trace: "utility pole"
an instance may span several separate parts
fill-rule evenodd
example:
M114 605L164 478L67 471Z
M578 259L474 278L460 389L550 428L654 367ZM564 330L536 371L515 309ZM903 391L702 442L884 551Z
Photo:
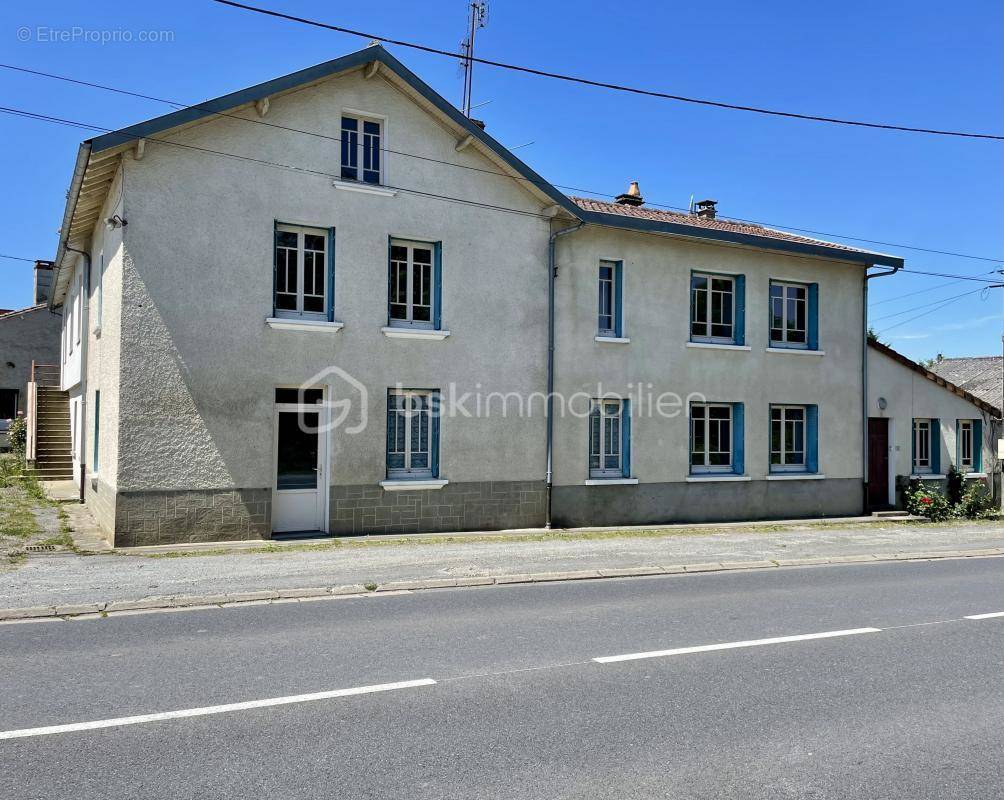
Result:
M461 53L463 57L461 61L464 77L462 104L462 110L465 116L470 117L472 100L474 57L476 30L487 27L488 17L488 0L470 0L468 11L468 21L467 36L461 44Z

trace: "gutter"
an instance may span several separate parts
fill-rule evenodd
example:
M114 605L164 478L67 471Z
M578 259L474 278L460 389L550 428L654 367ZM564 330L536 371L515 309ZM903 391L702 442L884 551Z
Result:
M556 255L556 240L563 235L574 233L583 227L586 223L581 221L574 225L551 233L548 244L548 341L546 407L546 488L545 529L551 529L552 517L553 461L553 405L554 383L555 325L555 286L557 274Z
M50 309L55 309L59 304L55 302L63 260L67 252L77 252L68 247L68 240L70 227L73 215L76 208L83 180L89 161L92 145L90 141L86 141L80 144L70 186L67 192L67 200L61 225L59 231L60 237L53 268L52 290L48 305Z
M898 265L893 265L890 269L875 273L869 274L866 267L863 283L863 329L862 352L862 464L864 509L868 510L869 484L869 446L868 423L869 416L868 385L868 281L874 278L890 276L896 274L902 266L902 262Z

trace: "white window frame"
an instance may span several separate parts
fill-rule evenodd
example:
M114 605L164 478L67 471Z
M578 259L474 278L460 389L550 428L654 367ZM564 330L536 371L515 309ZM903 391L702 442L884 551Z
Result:
M388 256L391 267L388 279L388 327L414 328L432 330L436 329L436 247L435 243L400 239L391 239L389 243L390 250ZM416 263L414 257L416 249L426 250L430 253L429 268L429 320L414 320L415 305L414 298ZM393 303L395 274L394 264L405 264L406 275L405 280L406 303L406 319L392 317L392 305L403 305L399 303ZM393 247L404 247L407 251L407 257L404 263L393 258ZM419 264L420 268L427 265ZM420 308L425 304L418 304Z
M617 282L617 271L620 265L618 261L610 259L600 259L598 271L598 302L597 335L603 337L617 337L620 310L618 301ZM603 269L609 269L610 273L609 280L603 277ZM610 323L608 327L602 324L604 317L608 317ZM605 298L609 303L606 314L604 312L604 302Z
M778 280L770 280L768 295L769 324L768 339L770 347L801 349L809 349L809 328L810 324L809 315L809 284ZM805 327L801 329L794 329L803 333L803 341L789 341L788 316L788 290L800 289L803 293L803 297L800 302L804 304L804 313ZM774 313L773 309L774 299L772 292L774 287L780 287L782 291L781 331L782 337L779 341L774 339Z
M280 268L278 254L280 247L277 236L273 246L276 274L276 283L273 294L273 301L275 317L310 320L328 320L329 295L330 291L329 265L331 260L329 233L327 229L281 223L275 226L276 233L295 233L297 238L295 271L297 278L296 301L296 309L279 309L278 304L279 291L278 272ZM321 252L323 265L323 293L322 298L323 312L304 311L304 300L306 251L305 240L306 235L320 236L324 244L322 251L310 249L311 253ZM288 291L280 293L289 296L294 293ZM282 246L281 250L290 251L293 249ZM315 286L315 292L307 296L317 297Z
M806 406L800 405L770 405L770 421L769 440L770 444L769 463L770 472L803 472L808 470L808 410ZM800 462L787 462L788 426L789 421L793 424L801 423L802 431L802 449ZM780 451L774 450L774 411L780 411ZM801 419L788 419L788 413L797 412L801 413ZM779 463L773 462L776 451L781 459Z
M78 271L77 284L77 295L75 299L75 304L76 308L75 315L75 334L76 344L79 348L82 338L82 325L84 298L84 277L82 268Z
M734 410L732 404L724 403L692 403L689 410L690 431L689 452L690 473L695 474L707 474L730 473L734 471L735 456L734 445L735 429ZM727 409L728 415L725 419L720 418L716 419L716 423L727 420L728 424L728 436L726 437L727 451L719 449L715 453L727 452L729 456L728 465L711 465L710 434L710 409ZM702 453L704 464L693 464L696 451L694 447L696 439L695 430L698 423L702 425L704 429ZM699 408L704 410L700 420L695 417L694 410ZM721 433L719 429L719 445L721 445Z
M105 266L105 258L103 250L99 253L95 292L96 306L92 331L94 333L100 333L102 324L103 314L103 274Z
M959 448L959 470L963 472L969 472L973 471L975 462L974 437L974 427L973 420L959 420L959 435L960 439ZM966 456L966 451L967 445L969 453L967 460Z
M403 450L391 450L390 431L386 431L385 456L400 453L404 455L404 466L399 468L386 468L386 476L388 480L416 479L435 479L434 452L437 444L434 440L436 433L433 417L435 391L420 389L393 389L388 394L388 403L394 397L403 397L408 399L409 403L413 402L413 398L426 397L425 409L409 408L395 410L396 424L404 423ZM427 450L413 450L412 441L412 424L421 414L427 417ZM426 454L427 467L413 467L411 463L415 452ZM389 427L391 415L388 408L387 424Z
M704 272L692 272L690 280L690 341L726 344L734 344L736 340L736 281L734 276ZM728 322L713 323L713 305L716 294L724 297L724 292L716 291L711 287L714 280L727 281L730 286L729 294L731 298L731 314ZM706 293L706 319L702 322L698 322L695 318L697 307L696 296L698 292ZM727 325L731 331L731 335L726 337L712 335L713 325ZM708 281L707 288L702 290L694 288L693 282L695 278L701 278ZM700 334L694 333L694 325L703 325L706 333Z
M356 178L347 177L343 176L343 169L352 167L342 162L342 149L340 144L339 151L339 180L374 186L381 186L386 184L386 116L350 109L343 109L339 119L339 126L340 138L346 137L346 132L343 126L343 119L348 118L356 121L358 125L355 149L356 161ZM376 124L379 128L378 136L379 140L377 148L379 161L378 178L375 183L363 180L366 144L366 137L371 135L364 132L365 123Z
M930 418L914 418L913 423L913 453L912 474L932 474L933 470L931 458L934 439L932 428L932 422ZM926 434L927 459L921 459L922 447Z
M589 460L588 471L590 479L620 479L625 477L625 428L624 421L625 401L620 398L592 398L589 419ZM599 442L595 436L593 422L595 418L599 420ZM607 467L608 458L617 458L616 467ZM596 456L599 467L592 467L592 461ZM617 433L608 435L615 424Z

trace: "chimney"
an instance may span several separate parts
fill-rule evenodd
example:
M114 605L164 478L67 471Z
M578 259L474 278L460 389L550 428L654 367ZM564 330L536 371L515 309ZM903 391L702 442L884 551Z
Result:
M715 200L707 199L696 202L696 214L699 218L712 220L716 218L716 209L717 201Z
M54 264L52 261L36 260L34 268L34 303L37 305L46 303L49 299L51 290Z
M637 181L632 181L626 193L618 195L615 199L616 203L635 207L643 205L644 201L640 191L639 186Z

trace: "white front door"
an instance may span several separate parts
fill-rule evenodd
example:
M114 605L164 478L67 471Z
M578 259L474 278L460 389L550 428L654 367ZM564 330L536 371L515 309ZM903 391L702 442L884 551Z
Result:
M325 436L319 432L321 409L316 406L283 403L276 405L276 452L272 523L274 533L324 530L325 490L327 483L324 477L325 451Z

